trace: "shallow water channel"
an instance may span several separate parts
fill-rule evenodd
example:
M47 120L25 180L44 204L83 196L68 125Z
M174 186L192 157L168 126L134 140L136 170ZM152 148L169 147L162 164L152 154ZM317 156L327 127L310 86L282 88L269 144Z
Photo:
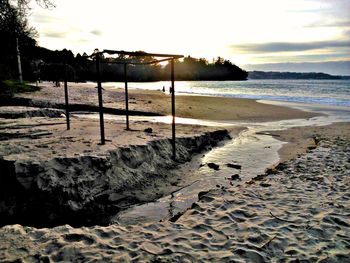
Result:
M266 169L278 163L279 159L278 151L285 142L279 141L273 137L273 131L286 129L294 127L309 126L320 126L327 125L338 122L350 121L350 109L343 109L334 110L334 108L315 108L307 108L307 109L327 114L327 116L323 116L306 119L300 119L258 123L232 122L217 122L178 118L176 119L176 123L194 124L226 127L229 126L235 126L248 127L236 137L222 145L208 152L199 160L201 164L198 169L183 176L182 187L177 191L169 195L149 203L135 206L121 212L111 219L111 223L128 224L157 221L168 219L189 208L192 204L198 200L198 193L219 187L241 184L260 174L264 173ZM131 121L169 122L169 118L165 117L138 117L130 116ZM113 119L117 121L124 121L123 116L105 115L105 119ZM214 163L219 165L219 170L215 170L208 167L207 163ZM78 114L79 117L97 118L96 114L83 115ZM241 180L230 180L231 176L238 174ZM227 166L227 164L232 164L241 165L240 169ZM289 105L304 109L302 105Z

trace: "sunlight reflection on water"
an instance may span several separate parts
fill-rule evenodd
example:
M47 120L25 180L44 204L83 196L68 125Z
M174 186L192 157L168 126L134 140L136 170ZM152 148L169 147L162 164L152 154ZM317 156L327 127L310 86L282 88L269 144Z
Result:
M227 126L238 125L231 122L219 121L221 122L215 121L205 120L186 118L176 117L175 120L176 124L200 125L205 126L222 127ZM170 115L166 116L129 116L129 120L134 122L139 121L157 122L161 123L170 124L172 123L172 117L173 116ZM113 120L117 122L118 123L124 123L126 120L125 116L121 115L104 114L104 119L109 120ZM72 115L81 118L85 118L98 119L100 115L93 113L76 113Z

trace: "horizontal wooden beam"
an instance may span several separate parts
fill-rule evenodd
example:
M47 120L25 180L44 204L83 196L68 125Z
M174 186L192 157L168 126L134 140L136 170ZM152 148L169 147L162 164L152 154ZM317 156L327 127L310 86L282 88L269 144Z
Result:
M101 61L101 63L112 64L117 64L124 65L122 64L135 65L148 65L162 62L171 60L174 58L164 58L166 59L155 60L147 62L140 62L124 61Z
M161 57L177 58L181 58L184 57L183 55L167 54L149 53L143 52L131 52L125 51L107 50L106 49L99 53L116 54L122 55L135 56L144 56Z

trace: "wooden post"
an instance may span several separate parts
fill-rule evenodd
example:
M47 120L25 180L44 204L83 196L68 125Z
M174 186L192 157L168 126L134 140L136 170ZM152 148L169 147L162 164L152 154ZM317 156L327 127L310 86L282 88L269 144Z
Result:
M175 162L176 158L176 151L175 140L176 136L175 125L175 94L174 75L174 59L172 59L171 62L171 100L172 118L172 147L173 159Z
M64 85L65 101L66 119L67 126L67 130L70 130L70 118L69 107L68 90L68 83L67 85L68 79L67 64L65 60L64 65Z
M102 92L102 88L100 72L100 55L97 51L96 56L96 66L97 80L98 96L99 110L100 122L100 126L101 144L103 145L105 144L105 140L104 123L103 107Z
M16 38L16 47L17 59L18 69L19 79L20 83L23 83L22 69L21 58L19 46L19 41L17 36Z
M125 89L125 102L126 118L126 130L129 130L129 115L128 98L128 91L127 74L127 65L128 64L124 63L124 73Z

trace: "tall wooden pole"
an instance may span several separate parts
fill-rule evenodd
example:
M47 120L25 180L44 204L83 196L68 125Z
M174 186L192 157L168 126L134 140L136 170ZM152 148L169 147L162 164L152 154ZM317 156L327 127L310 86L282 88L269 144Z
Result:
M16 45L17 61L18 67L19 79L20 83L23 83L22 67L21 62L21 58L19 44L19 36L17 36L16 39ZM21 2L22 1L18 0L17 3L18 11L20 12L19 14L23 16L24 15Z
M22 71L21 60L19 45L19 40L17 36L16 38L16 47L17 59L18 69L19 79L20 83L23 83Z
M176 136L175 125L175 96L174 71L174 59L172 59L171 62L171 100L172 118L172 146L173 160L176 160L176 151L175 140Z
M64 84L65 102L66 116L67 130L70 130L70 117L69 108L68 91L68 83L67 85L68 80L67 63L65 60L64 67Z
M124 73L125 89L125 102L126 118L126 130L129 130L129 115L128 98L128 91L127 74L127 65L128 64L124 63Z
M103 108L102 92L102 88L100 72L100 55L97 51L96 56L96 67L97 79L98 97L99 108L100 124L100 128L101 144L104 145L105 143L104 121Z

